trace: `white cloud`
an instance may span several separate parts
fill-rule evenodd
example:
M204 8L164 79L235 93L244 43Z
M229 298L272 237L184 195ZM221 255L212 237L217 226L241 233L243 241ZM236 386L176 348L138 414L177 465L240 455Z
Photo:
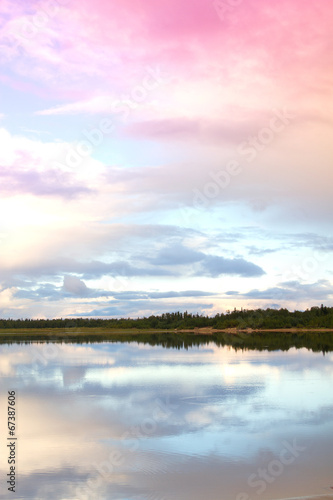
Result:
M116 100L114 96L103 95L105 96L96 96L90 99L70 103L43 110L37 111L34 113L37 115L57 115L76 114L87 113L91 114L102 113L109 113L113 111L115 107Z

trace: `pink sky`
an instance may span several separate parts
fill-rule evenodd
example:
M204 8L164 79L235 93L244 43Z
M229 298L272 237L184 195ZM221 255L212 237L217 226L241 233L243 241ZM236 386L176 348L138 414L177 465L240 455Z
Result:
M121 2L60 0L29 2L4 0L0 14L1 74L0 141L1 211L8 214L1 227L3 280L0 284L0 294L3 299L2 315L52 316L88 313L112 307L125 315L188 308L212 314L233 305L303 307L332 299L330 256L331 251L332 177L332 36L333 6L330 0L316 2L247 0L218 2L172 0L167 2L125 0ZM202 298L169 302L120 302L112 295L116 281L118 289L146 292L202 291ZM90 299L64 289L70 275L92 290ZM176 260L181 247L190 260L193 250L202 256L186 266ZM232 161L236 165L225 186L217 183ZM299 260L305 268L309 258L316 262L311 272L293 271ZM233 272L239 261L246 261L249 271ZM161 259L164 251L175 257L167 266ZM105 120L113 127L105 133ZM238 294L230 298L230 289Z

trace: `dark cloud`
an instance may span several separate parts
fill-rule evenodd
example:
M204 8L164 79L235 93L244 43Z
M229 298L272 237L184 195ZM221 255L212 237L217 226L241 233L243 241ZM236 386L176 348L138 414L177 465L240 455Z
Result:
M185 265L194 263L203 260L206 256L201 252L196 251L179 244L177 244L171 247L166 247L162 249L158 252L157 256L150 260L150 262L159 265Z
M39 300L43 299L50 300L58 300L66 295L61 293L60 289L56 286L49 283L40 285L36 289L36 283L33 284L33 289L25 287L22 289L20 289L15 292L15 297L20 299Z
M15 269L15 275L33 276L34 277L62 275L69 273L74 273L80 275L84 279L98 278L104 275L133 277L136 276L170 276L174 274L169 271L154 267L144 268L135 266L125 261L115 261L111 263L102 262L98 260L94 260L86 262L78 261L74 259L63 257L47 260L46 258L44 262L32 265L28 265L22 268L18 267ZM10 274L14 274L13 270Z
M281 250L281 248L270 249L264 248L259 248L255 246L248 246L247 249L250 254L255 255L264 255L274 253Z
M63 291L82 296L90 295L83 282L76 281L80 279L87 280L104 276L121 277L146 277L179 276L179 270L171 267L180 265L185 266L183 271L184 275L217 277L221 275L237 275L245 277L261 276L266 273L262 268L242 258L227 258L216 255L211 255L187 247L181 243L177 237L175 243L165 246L154 255L149 255L149 248L144 254L140 240L134 248L140 248L139 254L128 255L128 260L115 260L111 262L104 262L100 260L81 261L63 256L46 257L41 261L35 261L31 264L19 265L9 271L7 268L3 270L2 277L6 282L10 282L10 277L22 279L44 277L52 278L73 274L78 278L67 278Z
M64 285L60 287L50 283L41 285L37 288L31 289L26 288L19 290L15 293L15 297L33 300L40 300L44 299L52 301L60 300L71 297L96 299L104 297L112 297L119 302L155 299L202 297L209 297L217 294L198 290L174 291L157 292L137 291L109 291L98 289L94 289L87 287L83 281L74 276L64 276Z
M196 275L200 275L202 274L207 275L211 277L218 277L221 275L238 275L244 277L258 277L264 275L265 271L257 265L243 259L239 258L235 259L231 259L218 256L213 256L207 255L203 261L201 269Z
M194 272L194 276L209 276L214 278L223 275L237 275L247 277L261 276L265 274L264 270L258 266L241 258L232 259L214 255L208 255L202 252L191 249L180 244L176 244L162 249L158 252L157 256L149 260L155 264L171 266L172 265L191 265L199 263L199 265Z

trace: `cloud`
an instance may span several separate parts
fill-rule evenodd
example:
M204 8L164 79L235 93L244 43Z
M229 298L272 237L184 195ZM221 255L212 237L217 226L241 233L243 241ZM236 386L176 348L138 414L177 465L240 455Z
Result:
M59 288L54 285L50 283L43 284L36 287L34 282L33 288L27 287L18 289L15 294L15 298L22 299L34 300L38 301L45 300L53 301L58 300L64 296L61 294Z
M73 7L70 3L60 8L55 15L48 15L43 25L37 29L33 24L34 15L40 11L40 5L32 1L28 6L20 2L13 9L2 16L1 33L3 40L3 52L5 61L11 64L12 71L18 80L23 73L48 88L53 94L87 94L87 90L99 88L105 91L112 86L115 91L125 92L142 67L155 61L161 61L178 76L191 76L190 81L218 79L226 95L234 87L233 99L242 98L248 103L248 95L256 93L257 97L264 99L274 91L279 83L292 90L298 85L304 93L311 94L315 88L320 91L328 85L325 76L331 61L330 32L332 17L331 5L327 0L323 0L315 6L302 4L302 15L299 14L300 3L280 2L266 3L262 1L244 3L234 9L234 20L221 20L213 4L200 0L191 3L171 1L159 7L152 1L140 1L135 4L127 0L123 4L112 5L102 1L85 0L80 3L80 10L71 15ZM33 36L23 36L26 24L36 30ZM313 75L309 75L308 67L314 67ZM221 99L221 92L215 91L215 97ZM192 104L200 107L200 98ZM219 66L217 75L215 68L217 61Z
M215 278L221 275L237 275L245 277L258 277L264 275L265 271L259 266L241 258L227 258L217 255L207 254L203 252L189 248L180 243L176 244L170 245L164 247L158 251L156 256L147 258L148 262L152 263L159 266L182 266L182 273L186 273L186 268L189 268L192 276L209 276ZM209 242L214 246L215 240Z
M329 300L333 299L333 285L327 280L320 280L314 283L304 284L295 281L280 283L279 286L268 288L264 290L254 289L246 293L228 292L226 293L230 295L237 295L240 297L255 299L276 300L293 303L299 301L301 302L305 300L315 302Z
M130 300L153 299L181 298L184 297L206 297L213 296L216 294L209 292L194 290L188 290L179 292L173 291L160 292L138 291L130 291L112 292L112 296L120 300Z
M230 259L215 255L209 255L186 247L180 244L165 247L158 252L157 256L150 260L153 264L171 266L180 265L193 267L194 264L200 264L194 269L193 276L200 276L204 275L216 278L221 275L237 275L245 277L261 276L265 274L264 270L258 266L241 258Z
M89 290L85 283L77 277L69 275L65 275L67 276L64 276L63 289L65 292L69 292L71 294L81 296L86 296L89 292Z
M101 114L109 113L115 110L116 99L114 97L106 95L101 96L95 96L89 99L75 102L72 102L47 109L34 112L36 115L47 116L53 115L80 114L92 114L103 113Z
M101 179L105 167L90 156L78 154L76 148L77 144L62 142L56 140L44 142L40 139L31 139L22 135L12 134L4 128L0 128L0 138L2 145L0 153L0 177L1 181L0 190L3 195L30 194L36 197L58 196L67 199L75 198L83 194L87 196L96 193L101 183ZM76 157L76 163L72 163Z
M188 162L171 162L164 165L148 166L132 168L122 168L110 166L106 175L107 182L125 193L129 197L136 196L136 201L144 211L177 209L184 207L184 223L186 219L186 210L196 218L204 211L217 210L222 207L227 208L232 202L235 208L252 211L257 220L262 220L266 223L273 224L281 231L305 219L314 224L319 218L322 224L327 223L333 208L333 203L329 188L332 173L326 153L329 147L327 133L321 136L321 149L319 154L316 145L310 140L312 135L291 124L283 137L276 137L269 146L259 145L260 150L256 152L254 147L255 161L249 162L243 151L234 150L232 160L223 159L218 163L216 154L211 151L206 152L206 159L201 158L202 150ZM298 143L301 135L310 145L311 151L305 156L299 154ZM286 147L292 151L293 160L285 157L284 153L277 146L280 140L286 140ZM231 160L237 166L235 175L228 174L228 166ZM254 130L252 139L245 136L245 140L255 140L262 127ZM313 163L317 165L315 174L313 170ZM316 189L312 189L315 181Z
M333 243L330 232L333 203L332 193L331 114L327 103L331 102L332 31L333 11L331 0L317 2L248 0L230 8L224 20L214 3L203 0L158 2L151 0L108 2L101 0L82 0L78 10L72 2L3 1L0 16L0 35L3 95L0 119L4 113L11 133L0 127L0 210L4 215L1 227L1 275L8 288L17 287L23 295L30 288L23 283L29 278L36 283L35 292L46 299L42 307L36 296L30 310L34 315L68 311L77 300L84 310L84 301L104 299L104 285L115 277L131 277L136 284L125 289L154 289L157 294L169 289L169 279L178 278L182 289L205 288L210 279L211 290L217 290L220 275L227 289L240 291L239 301L283 302L242 296L249 291L279 293L279 289L292 291L278 281L300 254L318 263L311 282L330 275L331 265L318 257L331 255ZM85 131L96 127L96 114L109 115L118 125L121 116L128 118L97 147L89 148ZM286 110L294 116L288 125L281 119L276 123L276 110ZM228 171L230 160L240 165L235 176ZM32 130L43 131L38 140L27 139ZM101 280L91 290L89 280ZM256 281L266 273L262 288ZM272 135L272 122L281 130ZM29 298L21 296L23 311ZM48 284L38 286L41 276ZM73 162L78 149L84 152ZM62 285L63 275L71 277ZM222 303L215 299L216 310Z
M138 313L141 316L159 315L166 312L179 311L179 310L186 311L195 314L207 314L208 311L213 308L213 304L209 303L187 302L182 301L180 302L171 302L165 301L161 302L150 300L145 301L144 300L131 303L132 302L119 303L114 303L101 307L96 308L82 314L82 316L119 317L129 317L134 318L138 317Z
M2 242L2 258L0 265L2 280L9 286L25 286L26 279L30 282L43 276L57 281L67 274L74 274L85 280L104 276L115 277L172 276L175 272L168 266L164 267L149 260L149 254L155 252L158 246L172 240L180 241L184 238L192 238L201 234L199 231L177 227L171 225L102 223L98 221L86 222L79 213L76 220L72 212L68 213L68 206L63 206L63 216L56 220L62 207L57 202L56 211L50 222L48 218L44 221L40 206L36 207L38 211L33 222L25 218L27 210L26 202L21 209L16 200L12 209L16 211L20 225L19 234L5 230L6 237Z
M199 118L195 119L183 118L179 118L160 120L154 120L139 122L135 122L125 127L124 134L130 137L139 138L149 138L155 140L171 140L182 141L186 140L197 141L206 141L219 144L224 143L237 145L241 142L258 128L265 118L256 116L255 119L245 119L243 110L243 117L241 121L231 120L212 120Z
M281 250L281 248L272 248L274 249L268 248L259 248L253 245L248 247L247 248L250 254L257 255L265 255L275 253Z
M75 276L66 275L62 286L51 283L43 283L36 287L36 283L32 283L24 288L3 290L2 296L7 298L7 304L2 300L4 306L3 315L13 317L25 317L25 311L29 311L29 317L43 317L39 312L35 313L35 304L38 304L39 310L48 311L48 317L90 316L135 317L154 314L160 314L167 311L186 310L195 313L200 312L205 314L214 307L212 303L200 302L200 299L210 298L217 294L201 290L184 290L180 291L168 290L164 291L146 290L124 290L118 288L112 289L101 289L89 287L81 280ZM22 306L17 307L18 303Z
M137 225L108 225L92 224L91 227L62 228L58 234L52 234L45 240L45 235L37 234L37 241L30 230L32 245L29 251L25 250L21 257L19 253L14 260L10 254L10 245L4 252L6 259L2 264L3 279L8 280L12 277L57 277L72 273L85 280L99 278L103 276L121 277L178 276L179 270L174 266L182 266L183 276L204 276L217 277L223 274L238 275L245 277L261 276L266 273L257 265L242 258L228 258L203 252L189 247L182 243L183 239L199 236L205 240L205 235L194 230L185 230L173 226ZM84 251L82 254L82 241L86 242ZM175 243L166 244L171 238ZM132 251L127 249L130 242ZM147 240L150 246L147 251ZM124 251L126 251L126 261L124 257Z
M55 259L46 259L41 263L37 262L29 264L25 266L21 265L11 270L11 273L20 274L27 276L39 277L46 276L62 275L65 273L72 273L79 274L84 279L91 279L100 277L104 275L133 277L136 276L170 276L174 274L170 271L155 267L138 267L133 265L126 261L116 261L109 263L100 260L80 261L64 257Z
M281 235L282 238L286 238L291 243L289 244L296 248L302 247L310 248L324 252L333 252L333 237L309 232L307 233L298 233L291 235L289 234L285 235Z
M217 256L206 256L206 257L202 266L202 271L208 275L212 277L216 277L227 274L232 275L237 275L245 277L258 277L264 275L265 271L260 267L252 263L240 258L234 259L230 259Z
M9 168L0 166L0 193L4 196L29 193L38 196L60 196L66 198L73 198L80 195L86 194L90 194L94 191L88 187L78 183L74 183L74 176L56 169L51 169L47 171L40 172L32 168L25 170L16 164Z
M35 282L31 282L30 287L26 285L24 288L12 288L11 296L32 300L41 300L60 301L65 298L78 298L89 299L95 303L95 299L112 297L121 304L125 301L138 301L154 299L185 298L210 297L216 295L215 293L197 290L173 291L154 291L132 290L100 289L87 287L85 283L76 276L66 275L62 287L49 283L42 284L37 287ZM9 293L10 289L7 289L7 294Z
M168 266L173 265L189 265L202 260L205 257L203 253L186 247L181 244L177 244L175 245L162 248L154 258L150 259L150 262L156 265L162 266L164 265Z

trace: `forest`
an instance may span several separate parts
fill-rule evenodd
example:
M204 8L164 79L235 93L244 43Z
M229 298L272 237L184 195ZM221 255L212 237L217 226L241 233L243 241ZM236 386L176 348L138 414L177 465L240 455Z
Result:
M210 316L180 312L165 313L141 318L88 318L82 317L76 318L38 319L0 319L0 329L21 329L80 328L84 327L112 329L136 329L176 330L210 327L216 329L224 329L228 328L247 329L247 328L265 330L287 328L311 329L320 328L333 328L333 307L328 307L321 305L312 307L303 311L290 311L286 309L259 309L251 310L245 309L229 311Z

